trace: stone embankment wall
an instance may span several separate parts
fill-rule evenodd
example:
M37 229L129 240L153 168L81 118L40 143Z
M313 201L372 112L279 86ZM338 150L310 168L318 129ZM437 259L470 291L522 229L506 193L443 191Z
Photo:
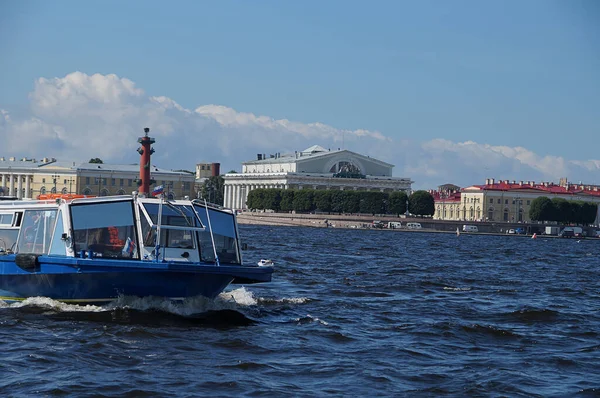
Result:
M373 221L377 220L386 224L390 222L402 222L402 230L407 222L419 222L424 230L455 232L457 228L462 231L463 224L478 225L479 232L483 233L504 234L510 229L523 228L530 235L535 232L539 234L545 229L543 224L526 224L499 222L446 221L442 220L434 220L430 218L404 218L389 216L356 215L322 214L304 214L248 212L244 212L238 215L238 224L245 224L299 226L324 227L349 228L371 228Z

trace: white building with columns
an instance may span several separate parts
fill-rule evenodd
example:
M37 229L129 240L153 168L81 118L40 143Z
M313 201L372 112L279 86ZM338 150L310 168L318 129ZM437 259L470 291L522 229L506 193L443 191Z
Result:
M410 193L412 181L408 178L392 177L392 170L394 166L388 163L347 150L328 150L320 146L316 145L303 151L285 155L277 154L266 156L258 153L256 160L242 163L242 173L228 173L224 175L224 206L233 209L246 209L247 194L252 190L260 188L353 190L386 192L403 191ZM339 174L352 174L361 177L353 178L341 178Z

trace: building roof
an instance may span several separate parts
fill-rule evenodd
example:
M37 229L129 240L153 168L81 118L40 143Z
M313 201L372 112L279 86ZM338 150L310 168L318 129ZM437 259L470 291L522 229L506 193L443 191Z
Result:
M486 184L478 185L474 185L463 189L463 192L476 190L489 191L505 191L542 194L545 193L559 195L587 195L600 197L600 187L594 185L578 184L573 184L567 183L563 185L559 185L552 182L545 182L535 183L534 181L520 182L504 180L497 182L490 181Z
M455 191L456 192L440 191L432 191L430 192L434 199L434 201L453 202L460 202L461 198L461 192Z
M318 145L314 145L310 147L301 152L304 154L312 154L320 152L328 152L328 150Z
M45 172L43 171L53 172L60 169L74 173L78 171L95 171L118 172L131 172L139 173L139 164L118 164L98 163L74 162L56 161L56 159L45 159L42 161L37 161L34 159L28 159L26 160L0 160L0 170L5 172L10 169L18 170L29 169L34 169L39 172ZM180 174L192 174L194 173L163 169L153 165L150 171L155 173L179 175Z
M388 167L394 167L394 165L383 161L348 150L327 150L318 145L314 145L300 152L296 152L293 154L275 154L263 159L243 162L243 165L270 164L275 163L298 163L324 156L329 156L333 154L347 153L372 162Z

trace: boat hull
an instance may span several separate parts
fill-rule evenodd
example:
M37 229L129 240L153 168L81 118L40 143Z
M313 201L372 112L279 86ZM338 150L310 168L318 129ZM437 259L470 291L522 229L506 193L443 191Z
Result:
M20 300L34 296L48 297L59 301L85 303L94 302L98 303L109 302L122 295L129 296L155 296L173 299L183 299L200 295L209 298L214 298L219 294L231 283L253 283L270 281L272 270L264 267L202 264L196 264L169 262L123 261L92 259L63 258L48 256L37 256L34 270L24 269L16 263L14 256L0 256L0 299L8 301Z

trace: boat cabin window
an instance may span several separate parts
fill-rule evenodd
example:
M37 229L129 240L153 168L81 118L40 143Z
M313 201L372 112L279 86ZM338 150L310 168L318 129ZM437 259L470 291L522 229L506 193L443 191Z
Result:
M116 202L92 203L74 204L70 206L74 238L74 249L77 254L83 251L91 251L97 257L121 258L126 259L139 258L139 253L137 249L134 212L132 201L118 201Z
M6 252L15 250L17 240L19 232L19 228L22 212L15 212L12 211L8 212L0 213L0 251Z
M237 235L234 215L228 212L209 208L210 224L213 234L216 250L220 263L228 264L240 264L240 259L237 242ZM206 231L199 233L200 237L201 257L203 261L211 262L215 260L214 257L208 220L205 207L201 206L195 205L197 211L203 224L205 225Z
M13 217L13 213L8 213L10 214L0 214L0 227L7 226L12 226Z
M52 239L50 250L50 254L65 255L66 253L66 246L65 242L62 238L62 234L65 232L62 217L62 212L59 210L57 218L56 225Z
M22 253L35 253L44 254L48 253L56 219L57 209L50 209L48 210L25 210L22 221L16 251Z
M14 251L16 244L19 231L18 229L4 229L0 227L0 250L3 250L5 252L10 251Z
M198 227L202 226L198 220L191 206L177 205L165 203L162 207L161 225ZM192 230L174 230L173 229L161 229L161 239L160 246L170 248L178 248L193 249L196 247ZM144 246L153 248L156 244L156 227L152 228L149 222L142 216L142 232L144 239ZM152 203L144 203L143 206L154 224L158 224L158 219L159 205Z

